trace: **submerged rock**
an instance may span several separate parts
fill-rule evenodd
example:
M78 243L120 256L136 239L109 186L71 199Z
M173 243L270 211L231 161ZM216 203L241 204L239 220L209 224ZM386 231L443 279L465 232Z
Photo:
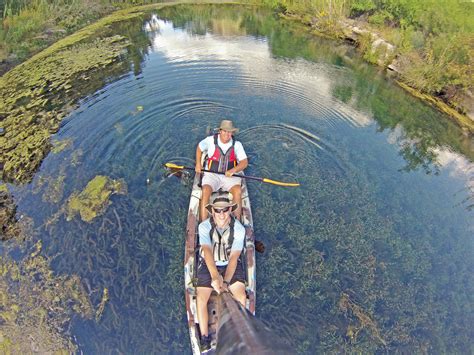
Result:
M73 219L76 214L79 214L82 220L86 222L91 222L96 217L104 213L106 209L110 204L110 196L115 193L120 194L127 194L127 187L124 179L114 180L106 176L98 175L88 183L85 189L81 193L74 192L69 198L66 207L67 220L69 221Z

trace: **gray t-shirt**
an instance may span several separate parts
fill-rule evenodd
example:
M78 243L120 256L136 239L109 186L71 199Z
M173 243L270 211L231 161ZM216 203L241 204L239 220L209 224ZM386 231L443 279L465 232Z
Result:
M234 226L234 239L232 244L231 251L240 251L244 248L245 232L245 227L236 219ZM206 219L206 220L200 223L198 228L199 232L199 239L200 245L208 245L212 247L212 242L209 234L211 230L212 226L211 227L210 219ZM226 266L228 262L226 261L216 261L216 266ZM224 233L226 229L217 228L217 231L222 234Z

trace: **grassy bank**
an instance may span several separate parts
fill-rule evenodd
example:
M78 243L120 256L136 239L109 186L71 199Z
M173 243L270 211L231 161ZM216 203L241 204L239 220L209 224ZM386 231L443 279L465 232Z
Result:
M272 7L284 15L296 17L317 31L332 37L345 37L347 21L383 38L395 46L395 50L390 59L385 65L392 63L400 74L403 83L423 94L431 95L443 101L464 115L473 113L473 89L474 21L474 3L469 1L449 0L442 1L428 0L257 0L251 2ZM366 38L357 43L367 61L377 62L377 57L374 53L373 48L365 43L371 38Z
M2 24L0 31L0 57L2 73L25 60L63 37L74 32L92 22L115 10L116 6L110 1L102 1L98 2L90 0L57 0L53 1L33 0L27 0L11 1L5 0L1 2Z
M425 95L435 96L438 108L445 103L462 115L472 116L474 114L473 85L474 24L471 20L474 16L474 3L469 1L451 0L440 1L430 0L242 0L244 2L271 7L282 14L292 16L309 25L318 32L333 37L344 37L346 20L368 29L394 45L395 50L384 64L395 66L403 83ZM0 30L0 75L61 38L120 8L159 2L151 0L15 0L0 0L0 12L2 16L2 26ZM375 63L378 59L371 46L367 44L371 36L366 36L357 44L367 60ZM463 126L463 121L471 123L467 117L463 120L459 120L451 114ZM449 114L450 109L441 109Z

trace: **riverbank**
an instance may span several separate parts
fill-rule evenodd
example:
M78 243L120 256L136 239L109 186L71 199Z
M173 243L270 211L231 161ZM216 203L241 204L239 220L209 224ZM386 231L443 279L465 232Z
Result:
M425 90L420 89L409 75L419 69L411 63L413 54L404 53L394 44L384 38L382 32L372 26L366 21L340 17L329 22L324 13L312 16L284 11L278 14L284 19L301 23L306 26L309 32L315 35L327 37L337 40L342 40L350 43L357 47L364 59L370 63L378 66L385 70L388 76L392 77L398 85L414 96L425 102L445 114L458 125L462 128L466 135L474 135L474 97L471 84L468 88L452 87L443 87L438 95L431 94ZM465 78L468 83L469 78Z
M440 20L420 18L416 5L418 0L412 0L394 9L394 4L377 5L371 1L334 1L327 3L314 0L291 5L284 1L254 0L242 0L243 3L271 7L284 19L303 23L313 34L347 41L355 45L367 61L381 67L409 92L447 115L463 129L466 135L474 135L474 101L472 77L472 37L467 29L467 35L452 35L459 25L453 27L452 22L464 22L464 15L460 20L455 16L461 16L452 10L439 14ZM0 71L2 75L33 55L64 37L120 9L129 8L137 3L106 1L98 3L85 0L69 4L55 1L48 5L24 0L23 10L3 9L3 14L11 14L3 18L0 45ZM170 1L166 3L231 3L227 1L188 1ZM465 5L467 12L474 10L474 6ZM161 4L150 4L145 6L155 7ZM455 10L460 8L461 4L456 4ZM435 13L436 9L430 9L431 13ZM452 39L459 39L458 43Z

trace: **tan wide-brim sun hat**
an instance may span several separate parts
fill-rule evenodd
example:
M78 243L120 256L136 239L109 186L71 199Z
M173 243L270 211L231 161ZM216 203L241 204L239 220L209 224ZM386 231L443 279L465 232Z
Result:
M228 131L234 133L232 134L237 134L239 131L239 129L235 127L234 126L232 121L230 120L222 120L220 124L220 125L219 129L222 130Z
M220 209L228 207L231 207L231 211L233 211L237 208L237 204L231 201L230 193L225 192L227 193L220 193L212 194L215 196L211 196L211 201L206 207L207 210L211 213L212 213L212 208Z

